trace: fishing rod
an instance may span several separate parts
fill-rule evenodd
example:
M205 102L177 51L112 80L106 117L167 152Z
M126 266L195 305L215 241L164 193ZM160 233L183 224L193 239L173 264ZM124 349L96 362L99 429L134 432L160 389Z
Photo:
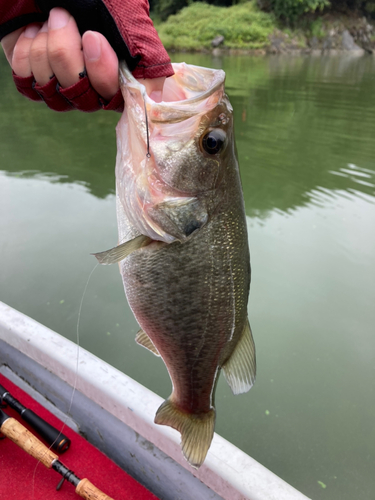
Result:
M22 449L42 463L45 467L53 469L60 474L63 478L58 487L59 488L65 479L77 488L75 490L78 495L87 500L114 500L94 486L87 478L81 479L57 459L60 458L46 446L19 422L0 410L0 432L11 440Z
M0 402L6 403L10 407L20 414L21 418L31 426L48 444L53 449L61 454L65 452L69 447L71 443L70 439L31 410L27 408L16 399L0 384Z

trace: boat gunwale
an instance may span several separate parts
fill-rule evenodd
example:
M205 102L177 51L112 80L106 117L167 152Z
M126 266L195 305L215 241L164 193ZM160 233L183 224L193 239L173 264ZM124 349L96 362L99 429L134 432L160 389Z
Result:
M156 447L191 474L192 482L194 477L216 493L211 498L222 498L230 500L306 500L307 497L222 437L215 433L210 450L204 463L199 470L192 469L183 457L180 448L180 436L178 432L168 427L154 425L154 416L163 399L148 389L104 361L80 347L77 363L77 345L22 313L5 304L0 301L0 341L4 342L46 369L88 399L130 428L138 435ZM168 474L169 460L162 460L163 474ZM170 474L176 474L175 468L171 462ZM0 367L2 363L2 356L0 351ZM78 377L75 373L79 364ZM152 490L146 480L146 486Z

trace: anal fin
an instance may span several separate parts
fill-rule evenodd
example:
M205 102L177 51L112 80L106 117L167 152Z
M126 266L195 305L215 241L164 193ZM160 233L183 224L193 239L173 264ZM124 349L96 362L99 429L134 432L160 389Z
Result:
M242 335L229 359L223 364L222 368L226 379L233 393L237 395L249 391L254 383L256 375L256 364L255 347L248 319L247 317Z
M155 346L149 337L143 330L139 330L135 338L135 341L140 345L141 345L150 351L155 355L160 357L160 354Z
M143 235L139 235L133 239L115 247L109 250L93 254L101 265L109 265L114 263L119 262L127 257L131 253L136 250L147 245L153 240L148 237Z

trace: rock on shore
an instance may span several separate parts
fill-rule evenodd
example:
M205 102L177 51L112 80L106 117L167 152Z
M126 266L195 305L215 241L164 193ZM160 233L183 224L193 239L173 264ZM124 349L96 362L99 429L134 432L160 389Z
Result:
M270 45L266 51L273 54L290 53L297 51L305 53L326 53L347 52L357 55L361 55L366 52L375 53L375 30L373 25L365 18L342 16L335 18L327 16L322 16L319 21L320 25L317 35L312 33L307 30L294 30L291 35L281 30L275 30L270 37Z

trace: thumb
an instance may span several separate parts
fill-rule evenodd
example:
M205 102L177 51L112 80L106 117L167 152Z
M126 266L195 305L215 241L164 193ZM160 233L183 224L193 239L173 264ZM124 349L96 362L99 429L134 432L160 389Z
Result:
M144 85L147 93L150 97L152 99L156 102L161 102L163 97L163 88L166 77L157 77L159 78L149 79L138 79L138 81Z
M115 95L119 88L118 71L118 59L116 54L105 37L98 32L86 31L82 38L82 46L87 74L91 84L98 94L108 101Z

